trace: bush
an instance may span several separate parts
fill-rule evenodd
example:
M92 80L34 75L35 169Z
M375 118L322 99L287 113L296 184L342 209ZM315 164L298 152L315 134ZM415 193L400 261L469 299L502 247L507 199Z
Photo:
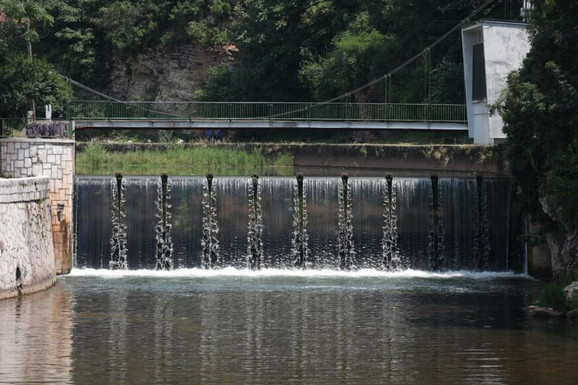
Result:
M87 165L91 168L98 168L104 163L107 156L107 151L101 143L95 142L89 142L84 149L82 158Z
M555 309L553 310L564 312L567 307L563 286L557 283L547 283L542 289L536 301L536 305L540 306Z

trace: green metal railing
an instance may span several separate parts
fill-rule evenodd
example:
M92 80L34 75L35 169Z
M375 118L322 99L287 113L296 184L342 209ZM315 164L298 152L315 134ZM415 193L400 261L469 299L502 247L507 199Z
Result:
M297 103L239 102L132 102L108 101L73 101L69 103L67 111L68 119L75 120L230 120L258 120L263 119L284 121L288 120L305 121L356 121L379 122L387 121L396 122L444 122L463 123L467 121L465 105L449 104L396 104L392 103L382 104L374 103L370 104L348 103Z
M22 132L26 125L26 118L0 118L0 138L7 138L15 136L21 136Z

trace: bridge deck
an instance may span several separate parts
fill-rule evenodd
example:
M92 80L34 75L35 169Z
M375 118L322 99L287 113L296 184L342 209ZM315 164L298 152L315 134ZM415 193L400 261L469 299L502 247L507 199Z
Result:
M189 103L169 102L78 101L72 101L68 106L68 119L76 121L76 128L129 129L232 129L305 129L382 130L466 130L466 105L438 104L350 103L304 103L230 102L193 102Z

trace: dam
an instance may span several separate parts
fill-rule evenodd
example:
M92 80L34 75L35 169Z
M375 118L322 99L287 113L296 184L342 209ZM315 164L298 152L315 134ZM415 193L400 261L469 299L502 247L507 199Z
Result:
M435 270L510 271L525 273L524 255L511 235L519 233L522 224L511 219L510 182L506 179L436 178L436 200L439 205L440 257L444 262ZM401 177L393 178L358 177L349 179L351 244L355 254L352 263L356 268L383 269L386 231L395 231L395 245L406 269L431 270L432 213L434 201L432 178ZM110 177L80 177L76 181L76 208L79 212L76 225L77 231L76 268L109 268L113 227L113 202L117 187L116 181ZM294 266L295 209L296 179L288 177L263 177L258 180L263 267L287 269ZM342 230L339 218L340 193L343 185L339 177L303 177L304 197L307 214L307 267L315 269L338 269L338 233ZM213 183L215 206L214 226L218 226L218 237L221 267L245 268L250 239L248 235L251 177L215 177ZM157 262L155 256L155 217L159 215L159 207L155 202L159 197L160 177L125 177L122 181L123 198L126 214L126 239L127 269L154 269ZM202 245L204 213L203 188L207 181L202 177L169 177L171 195L169 205L172 212L171 237L174 268L202 268ZM387 203L388 179L396 196L392 208ZM388 225L386 207L395 218ZM477 251L482 241L484 251Z

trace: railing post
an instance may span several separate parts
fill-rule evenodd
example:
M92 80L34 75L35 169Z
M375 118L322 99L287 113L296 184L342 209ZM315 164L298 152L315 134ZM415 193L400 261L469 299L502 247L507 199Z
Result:
M268 119L271 120L272 118L272 113L273 105L274 104L270 103L268 105Z
M423 106L423 121L426 122L427 122L427 108L428 104L426 102Z
M350 120L350 94L348 94L350 93L346 94L346 107L345 105L346 111L346 121L349 122Z
M388 122L388 117L389 103L385 102L384 105L384 121L387 122Z

